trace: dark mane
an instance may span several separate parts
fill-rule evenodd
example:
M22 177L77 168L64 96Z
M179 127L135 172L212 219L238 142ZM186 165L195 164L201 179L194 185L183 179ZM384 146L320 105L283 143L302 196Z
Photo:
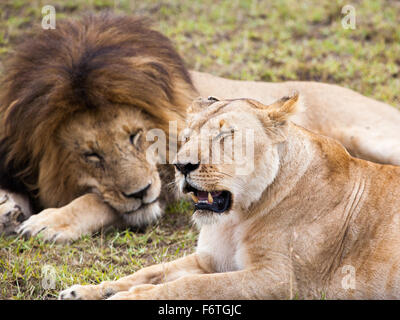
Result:
M67 119L77 113L87 110L112 108L122 104L141 109L162 125L175 118L184 118L186 107L195 94L191 80L182 60L167 37L150 28L147 20L142 18L114 15L108 12L98 15L87 15L79 20L57 21L56 30L43 30L38 28L33 38L27 37L15 50L14 54L5 65L5 76L1 84L0 103L0 187L19 192L31 191L41 187L36 185L39 163L43 153L53 140L58 127Z

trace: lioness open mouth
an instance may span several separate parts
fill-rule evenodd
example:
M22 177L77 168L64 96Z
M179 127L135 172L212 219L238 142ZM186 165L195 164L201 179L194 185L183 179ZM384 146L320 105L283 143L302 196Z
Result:
M225 190L219 191L205 191L197 189L187 183L186 184L184 190L185 193L190 193L191 196L195 204L195 210L206 210L218 213L222 213L230 209L232 200L231 192Z

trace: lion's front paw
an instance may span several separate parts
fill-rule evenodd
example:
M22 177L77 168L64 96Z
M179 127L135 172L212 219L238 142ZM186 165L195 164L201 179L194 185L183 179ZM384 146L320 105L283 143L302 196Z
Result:
M25 220L25 216L20 206L7 194L3 194L0 198L0 234L5 234L7 235L15 233L18 226Z
M99 286L93 285L75 285L63 291L59 294L59 300L99 300L103 298Z
M47 241L62 243L74 240L78 238L82 235L81 228L75 225L73 219L69 219L67 214L62 213L63 208L58 209L47 209L36 215L31 216L30 218L21 224L17 231L19 234L25 237L35 236L39 234Z

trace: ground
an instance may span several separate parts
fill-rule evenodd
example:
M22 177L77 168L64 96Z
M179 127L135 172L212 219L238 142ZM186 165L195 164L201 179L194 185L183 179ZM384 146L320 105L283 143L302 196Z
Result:
M78 15L87 11L112 10L123 13L144 15L154 20L154 27L172 39L178 50L183 56L189 68L231 78L264 81L311 80L339 84L400 108L400 0L359 0L343 1L321 0L251 0L195 0L191 1L166 0L157 2L150 0L52 0L48 1L30 0L0 0L0 74L2 70L1 63L12 50L20 35L33 25L41 23L43 6L50 4L56 8L57 19ZM90 237L85 237L69 245L48 244L38 239L0 238L0 299L54 299L59 291L75 283L97 283L103 280L117 279L150 264L171 260L193 251L198 233L190 221L191 206L184 202L180 202L168 209L163 218L155 225L148 227L145 233L115 230ZM341 21L346 14L341 14L342 6L349 4L355 8L356 18L355 29L343 29Z

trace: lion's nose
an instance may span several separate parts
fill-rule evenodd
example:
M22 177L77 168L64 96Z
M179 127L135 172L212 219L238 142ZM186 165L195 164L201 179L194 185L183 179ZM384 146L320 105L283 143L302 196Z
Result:
M183 163L179 163L175 164L175 166L178 170L179 171L185 175L186 175L192 171L196 170L199 166L200 165L199 163L195 164L189 163L181 164Z
M123 194L126 198L130 198L143 199L143 198L146 194L147 190L150 188L151 184L150 182L147 186L140 190L133 193L126 194L128 193L123 192Z

